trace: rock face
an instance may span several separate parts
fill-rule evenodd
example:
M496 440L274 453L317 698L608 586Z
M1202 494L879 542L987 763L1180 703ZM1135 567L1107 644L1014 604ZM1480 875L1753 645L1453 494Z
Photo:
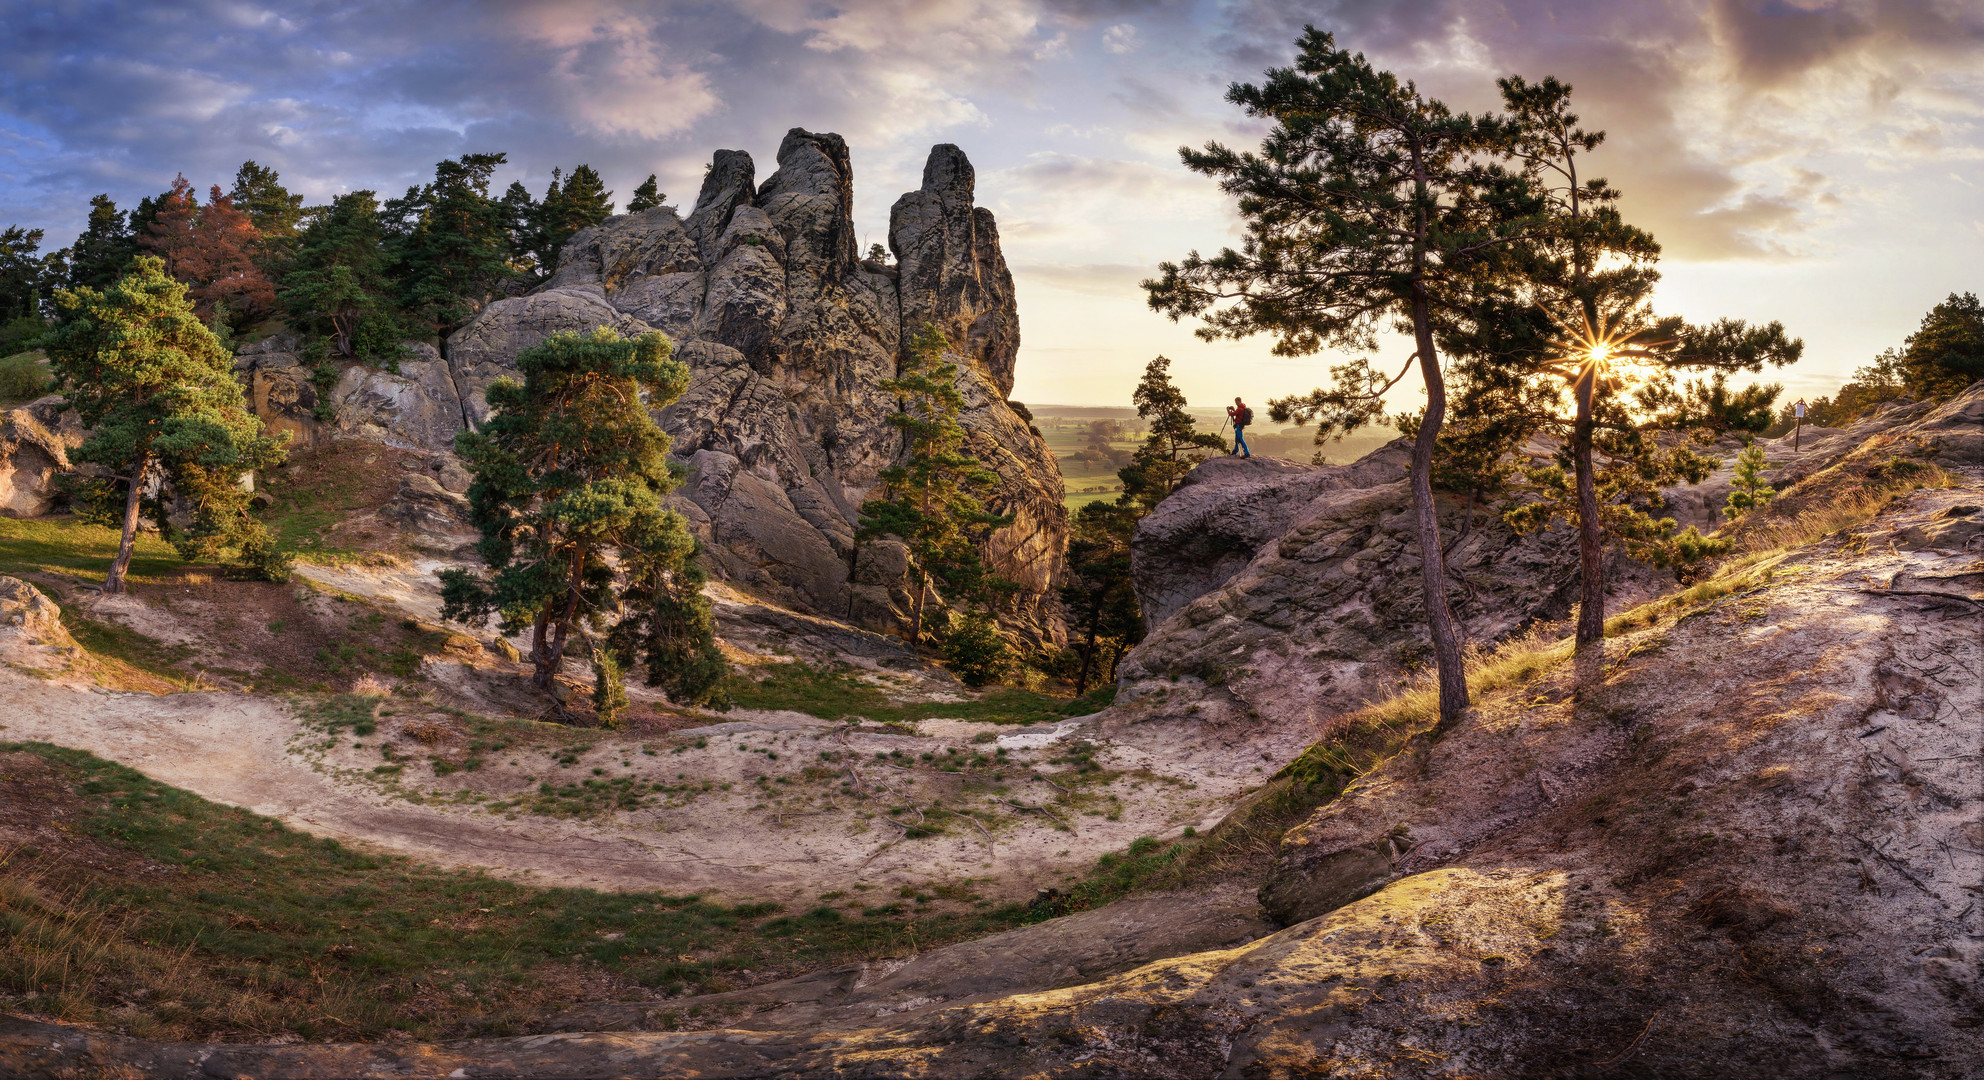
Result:
M48 512L57 503L56 477L71 467L67 452L81 445L84 436L73 411L65 411L61 398L50 396L0 414L0 515L18 518L36 517Z
M335 438L359 439L396 447L451 452L455 435L468 423L462 396L450 368L433 346L414 342L402 343L403 356L390 368L347 365L329 391L321 395L312 380L312 369L299 352L304 344L299 334L283 333L241 349L234 368L244 387L250 408L270 433L289 433L291 449L309 449ZM327 406L333 419L319 420L319 402Z
M61 608L27 581L8 576L0 576L0 662L46 675L65 673L84 655L61 622Z
M1194 703L1200 716L1232 725L1233 738L1266 739L1265 727L1315 729L1363 704L1431 656L1424 655L1424 617L1418 553L1406 481L1409 447L1402 439L1347 466L1310 466L1269 459L1211 458L1140 524L1133 544L1133 571L1151 632L1121 663L1118 703L1136 703L1161 692L1147 706L1168 715ZM1524 538L1506 527L1492 508L1476 506L1470 527L1461 501L1440 496L1439 513L1448 555L1450 600L1466 642L1487 646L1534 622L1566 618L1578 596L1576 538L1562 524ZM1760 440L1770 463L1765 474L1781 491L1876 445L1883 454L1921 440L1915 428L1973 398L1968 394L1954 406L1915 404L1893 407L1841 431L1806 431L1795 454L1790 439ZM1709 450L1725 458L1723 467L1703 483L1664 490L1667 513L1706 532L1720 525L1738 443L1732 440ZM1618 611L1673 583L1672 576L1613 555L1611 611Z
M860 259L852 217L853 171L844 139L794 128L779 147L777 170L760 185L748 154L719 150L686 221L670 206L612 218L568 241L555 276L536 292L493 303L448 341L447 359L470 422L486 417L486 386L514 370L515 353L553 333L609 326L626 335L661 329L693 372L690 389L659 415L690 475L682 499L720 575L777 601L876 626L894 624L907 602L900 550L885 542L853 548L859 506L900 451L900 439L885 420L895 405L879 384L897 374L906 340L926 323L940 327L954 344L970 449L1000 476L994 506L1016 519L989 544L992 562L1024 590L1022 621L1040 636L1058 633L1049 597L1067 530L1059 471L1043 440L1006 404L1019 340L1013 290L990 211L973 206L973 170L955 145L932 150L921 189L898 200L889 224L895 267Z

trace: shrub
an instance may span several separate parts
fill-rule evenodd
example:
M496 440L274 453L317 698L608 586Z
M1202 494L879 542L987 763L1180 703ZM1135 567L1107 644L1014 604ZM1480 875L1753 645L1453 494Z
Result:
M20 353L0 359L0 398L16 400L38 397L47 389L50 380L46 371L38 361L36 353Z
M997 680L1007 673L1013 661L1013 651L990 617L980 612L974 612L960 617L953 617L943 637L943 650L946 665L968 686L977 688Z

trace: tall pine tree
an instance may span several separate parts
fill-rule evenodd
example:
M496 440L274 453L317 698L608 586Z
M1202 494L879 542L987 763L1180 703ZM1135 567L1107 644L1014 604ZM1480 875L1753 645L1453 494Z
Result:
M899 539L908 550L910 583L915 588L908 633L912 644L923 641L926 598L937 588L952 604L984 606L994 602L1011 586L985 565L979 549L993 531L1010 523L1012 518L989 511L984 504L998 477L964 449L964 430L957 420L963 401L956 387L958 366L943 356L950 343L935 326L926 326L912 338L900 375L879 385L898 399L899 408L888 420L903 436L903 460L880 473L883 494L864 503L857 543L885 535Z
M1130 464L1118 472L1124 487L1122 502L1136 506L1138 515L1148 512L1174 492L1187 474L1212 451L1224 450L1224 443L1218 435L1197 430L1196 422L1186 410L1186 399L1169 378L1170 359L1159 355L1147 364L1144 375L1133 392L1132 401L1146 427L1145 441L1134 453Z
M392 307L392 285L387 276L376 198L371 191L362 190L337 196L326 206L310 208L296 237L290 272L284 277L280 297L293 325L325 340L331 353L344 360L382 360L397 355L401 327Z
M668 686L682 703L707 703L720 695L721 664L715 657L708 614L689 563L696 546L680 516L664 507L661 499L679 483L668 463L669 440L649 412L677 399L689 383L687 367L671 358L668 340L657 332L628 340L603 327L587 335L561 333L518 353L521 381L499 381L488 390L492 415L479 431L460 433L456 448L475 476L468 494L487 572L453 569L441 572L446 617L478 620L497 615L506 634L530 628L534 684L549 690L573 633L603 629L619 663L645 657L651 683Z
M1234 85L1227 99L1272 126L1258 153L1235 151L1215 143L1180 151L1187 168L1218 179L1222 190L1235 197L1247 231L1241 248L1160 265L1160 277L1144 282L1152 308L1175 318L1197 316L1206 340L1271 334L1277 356L1309 355L1328 347L1374 351L1379 329L1408 329L1416 350L1398 376L1388 380L1362 360L1333 369L1334 385L1301 399L1273 403L1272 417L1320 420L1326 432L1367 424L1383 415L1383 395L1416 361L1428 400L1413 451L1411 486L1429 636L1438 669L1441 725L1456 723L1468 699L1460 646L1446 594L1445 569L1431 478L1434 448L1448 413L1446 387L1436 332L1510 261L1509 244L1532 226L1538 210L1526 184L1494 163L1508 152L1508 131L1498 119L1460 114L1337 46L1332 35L1307 27L1294 66L1269 71L1263 85Z
M92 198L86 228L67 252L66 284L70 287L87 287L100 290L107 288L123 274L140 248L125 215L105 193Z
M91 434L70 457L107 468L112 484L121 485L120 544L102 588L107 593L122 592L135 545L142 501L150 481L161 476L191 505L193 524L173 537L186 558L211 558L231 550L273 577L286 577L286 562L249 512L249 494L239 482L244 473L273 466L282 459L282 442L263 435L260 422L245 408L242 390L232 373L233 358L193 311L184 286L167 275L162 260L149 256L136 259L131 271L105 292L85 287L57 292L58 324L44 341L59 388Z
M491 197L488 188L494 169L506 161L504 153L467 155L437 164L433 182L408 189L404 196L387 201L380 216L386 232L390 276L398 285L398 302L403 312L436 334L445 353L447 338L501 292L505 281L511 276L510 214L500 201Z

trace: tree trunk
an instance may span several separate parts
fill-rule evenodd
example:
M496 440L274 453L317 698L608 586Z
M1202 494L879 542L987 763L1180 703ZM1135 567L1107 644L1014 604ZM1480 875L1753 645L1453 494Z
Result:
M126 591L126 579L129 565L134 555L143 484L149 467L149 454L140 457L131 477L124 510L119 548L106 577L102 590L103 594L118 594Z
M912 623L910 637L912 647L920 647L925 598L928 590L927 580L920 573L917 577L918 589L912 609Z
M1581 653L1595 647L1603 649L1605 606L1604 540L1595 487L1593 456L1594 427L1593 402L1597 372L1593 364L1576 387L1577 412L1572 442L1577 502L1580 564L1580 610L1575 633L1575 651Z
M1430 477L1435 442L1443 424L1446 407L1444 383L1431 332L1427 297L1423 284L1414 283L1413 290L1414 328L1427 395L1426 411L1415 442L1412 460L1411 490L1422 561L1422 575L1429 635L1435 656L1440 692L1440 730L1445 730L1457 723L1469 700L1460 647L1447 600L1444 559Z
M1082 663L1077 677L1076 696L1080 697L1086 690L1093 662L1097 649L1097 633L1099 621L1099 609L1091 613L1091 617L1086 638L1086 643L1082 651Z

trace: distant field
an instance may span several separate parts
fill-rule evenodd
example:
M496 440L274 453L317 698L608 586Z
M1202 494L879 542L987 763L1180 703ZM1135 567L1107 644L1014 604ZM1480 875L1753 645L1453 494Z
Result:
M1065 505L1072 511L1090 502L1117 498L1122 486L1116 474L1143 438L1144 431L1132 407L1029 405L1036 426L1043 434L1060 467L1066 486ZM1256 456L1281 458L1306 463L1314 459L1313 429L1288 426L1272 428L1259 422L1247 437L1252 451ZM1372 428L1322 448L1329 463L1348 463L1396 438L1394 430ZM1221 434L1231 446L1231 429L1224 429L1224 409L1209 407L1189 407L1201 430ZM1095 438L1098 423L1108 438Z

